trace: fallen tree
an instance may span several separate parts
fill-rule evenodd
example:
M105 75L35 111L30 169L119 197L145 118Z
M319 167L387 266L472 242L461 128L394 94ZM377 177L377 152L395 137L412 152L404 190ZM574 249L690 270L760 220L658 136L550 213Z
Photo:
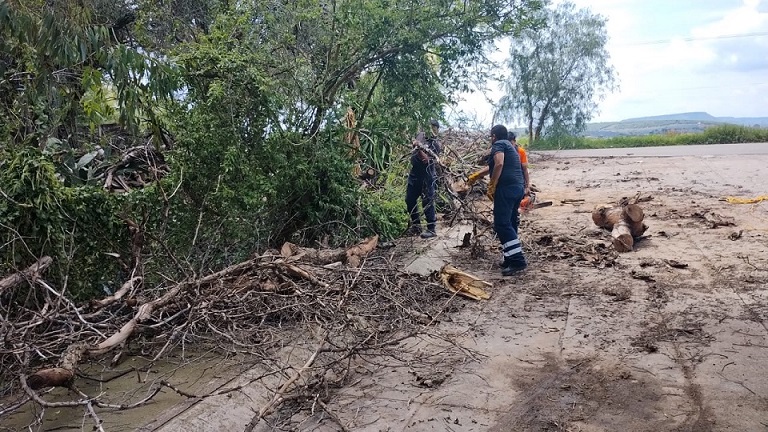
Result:
M307 380L284 385L281 392L307 396L307 400L329 401L329 390L339 387L339 383L322 383L326 370L334 370L326 376L348 377L349 359L356 357L402 355L395 347L402 341L423 332L448 303L443 298L448 295L438 283L418 276L403 274L383 256L375 254L378 239L373 237L351 247L326 253L317 250L286 245L283 250L301 250L302 256L271 251L205 276L149 289L140 277L127 281L119 290L103 299L77 305L60 290L41 280L33 286L34 302L14 303L7 298L0 305L5 341L26 356L15 355L10 351L0 351L3 392L8 396L11 384L25 396L12 409L0 410L0 418L19 409L29 400L43 409L66 406L83 406L96 422L94 407L104 409L127 409L149 402L161 387L151 388L146 398L117 405L107 403L109 394L88 395L78 390L78 381L86 372L78 366L86 360L108 364L137 351L156 360L171 352L184 341L187 345L250 356L277 373L287 368L274 360L270 353L296 341L294 335L323 330L327 342L307 368ZM49 402L39 390L54 386L66 387L80 396L68 402ZM268 415L281 416L278 401L262 412L261 418ZM332 257L340 261L312 261L319 256ZM160 385L173 389L173 384L163 381ZM275 394L275 400L284 400L280 394ZM287 414L281 421L291 422Z
M241 274L245 271L262 268L271 268L279 271L283 270L293 276L297 276L321 287L328 288L328 284L321 281L307 271L283 261L269 262L260 262L258 258L237 264L197 280L177 284L169 289L159 298L139 305L135 315L116 332L106 339L95 345L79 342L73 344L65 350L57 367L38 370L27 379L31 389L61 386L68 386L74 378L77 370L77 365L85 358L102 355L122 345L136 331L137 327L151 318L154 312L166 306L184 292L193 288L203 286ZM361 260L375 249L379 236L375 236L340 252L324 254L304 247L304 253L315 258L320 257L342 256L355 267L359 265ZM130 284L135 280L131 279L116 294L96 303L100 305L108 304L128 291ZM283 250L291 248L284 246Z

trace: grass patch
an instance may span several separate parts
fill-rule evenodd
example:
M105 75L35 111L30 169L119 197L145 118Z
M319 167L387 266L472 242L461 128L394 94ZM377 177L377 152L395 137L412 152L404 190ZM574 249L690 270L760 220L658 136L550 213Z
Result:
M669 146L707 144L728 144L735 143L768 142L768 129L733 125L720 125L709 128L703 132L697 133L676 133L672 132L661 135L629 136L606 138L591 138L570 136L542 139L533 143L530 148L538 150L581 149L591 149L637 147Z

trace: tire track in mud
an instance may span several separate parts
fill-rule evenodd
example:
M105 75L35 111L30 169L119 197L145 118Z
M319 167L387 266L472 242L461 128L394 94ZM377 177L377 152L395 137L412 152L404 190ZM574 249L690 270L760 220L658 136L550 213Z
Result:
M666 354L680 369L685 380L683 390L694 410L686 413L685 419L673 431L678 432L711 432L714 421L714 414L706 402L700 386L695 382L696 374L696 364L691 356L684 352L684 345L705 343L708 335L685 328L670 327L669 323L673 323L678 312L666 310L670 300L669 295L662 283L650 283L648 289L647 311L658 320L656 324L645 322L645 331L633 341L632 345L644 349L650 353L660 351L658 343L670 343L673 349L672 355Z
M712 425L714 422L714 414L711 409L705 403L703 395L701 390L701 386L695 383L695 364L685 360L676 343L675 346L675 357L673 360L681 367L686 383L685 392L692 402L696 411L687 414L684 423L675 429L676 432L709 432L713 430Z
M674 322L681 314L677 311L669 311L667 307L671 299L666 290L663 282L649 283L647 309L650 314L657 316L658 321L655 326L647 326L645 334L641 336L642 342L635 346L641 346L651 352L658 350L656 343L661 342L671 343L673 354L668 356L680 369L685 382L683 391L694 409L686 414L684 421L673 430L677 432L712 432L712 426L715 422L715 415L712 409L706 402L701 386L696 383L696 357L688 355L685 351L687 345L706 344L711 335L704 333L701 327L697 328L683 325L678 328L674 325L671 329L668 324ZM685 229L680 232L689 244L696 248L701 258L707 264L697 276L707 281L704 285L718 286L717 280L722 277L716 272L712 272L713 266L711 261L695 240Z

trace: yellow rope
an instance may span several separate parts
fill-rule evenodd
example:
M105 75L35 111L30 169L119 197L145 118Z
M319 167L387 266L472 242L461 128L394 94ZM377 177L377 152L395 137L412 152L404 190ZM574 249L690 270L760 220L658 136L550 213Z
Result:
M724 198L728 203L735 204L751 204L758 203L764 201L768 201L768 195L763 195L753 198L728 197Z

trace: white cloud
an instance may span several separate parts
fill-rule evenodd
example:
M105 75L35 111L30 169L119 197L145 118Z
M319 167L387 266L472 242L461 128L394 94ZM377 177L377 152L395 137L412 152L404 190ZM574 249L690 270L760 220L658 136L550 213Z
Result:
M742 34L758 31L765 31L768 26L768 11L763 8L761 13L761 0L744 0L742 6L727 12L721 19L711 23L693 28L691 32L692 37L705 38L712 38Z
M572 0L579 7L586 8L607 18L607 30L610 39L607 47L619 81L619 91L606 97L600 104L600 113L593 121L614 121L627 118L693 111L705 111L717 116L768 116L768 34L768 0ZM483 103L484 97L476 97L462 105L490 115L490 104Z

